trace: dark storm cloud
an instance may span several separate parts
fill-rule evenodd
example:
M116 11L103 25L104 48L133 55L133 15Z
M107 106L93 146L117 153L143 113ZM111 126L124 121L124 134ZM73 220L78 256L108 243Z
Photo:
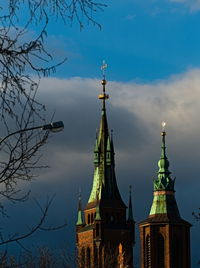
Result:
M41 101L47 105L45 106L52 108L52 113L55 108L56 118L63 120L65 125L65 133L56 144L61 144L68 150L83 152L91 152L92 146L94 146L96 131L99 127L101 114L101 103L98 99L98 94L102 91L100 81L86 79L74 78L74 80L63 80L63 91L60 91L57 85L58 80L52 79L48 84L48 80L46 80L41 84L41 88L46 87L46 83L48 89L41 93ZM126 150L130 147L130 142L133 143L133 147L139 146L144 140L144 135L142 123L135 115L122 107L114 106L112 104L112 95L110 99L107 103L107 112L110 130L113 129L116 137L120 142L118 144L118 148ZM46 93L49 89L48 99ZM130 136L133 138L127 142Z
M159 81L152 84L143 84L111 82L108 86L110 98L107 104L107 111L110 130L114 128L114 139L116 154L116 171L120 191L126 203L128 199L128 185L133 185L134 213L137 222L147 217L152 201L152 178L155 177L158 169L157 164L160 155L161 139L159 133L161 129L160 122L167 120L167 152L173 177L177 176L176 185L176 197L182 217L196 224L191 214L193 210L197 209L200 203L198 191L200 186L199 175L199 169L200 149L199 140L200 126L199 121L200 105L200 70L192 70L181 76L173 77L165 81ZM42 81L41 85L40 98L46 105L49 111L49 116L56 110L55 120L63 120L65 124L64 132L53 135L43 151L43 161L48 163L51 168L41 171L38 180L31 184L32 195L41 200L47 196L56 193L56 199L49 219L54 223L65 218L68 223L68 228L52 235L52 239L41 234L30 240L30 244L37 239L52 245L55 240L57 246L65 244L74 248L74 226L76 219L76 207L79 187L82 191L84 204L86 203L91 189L93 173L93 151L95 139L95 129L99 127L101 108L97 95L101 92L101 86L99 81L95 79L88 79L74 78L67 80L49 78ZM197 237L192 244L194 262L198 258L197 247ZM198 236L196 225L192 232L192 239ZM19 224L25 223L27 219L18 219Z

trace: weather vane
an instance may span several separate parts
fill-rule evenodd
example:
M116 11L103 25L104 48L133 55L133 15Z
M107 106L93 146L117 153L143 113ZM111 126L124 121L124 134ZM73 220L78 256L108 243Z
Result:
M109 95L105 93L105 87L107 82L105 78L105 70L107 69L107 65L104 59L101 67L103 78L103 79L101 83L103 86L103 93L98 96L99 99L102 99L104 104L102 105L105 105L105 100L109 98Z
M105 78L105 70L106 70L108 66L105 61L104 59L101 67L103 78L104 80Z

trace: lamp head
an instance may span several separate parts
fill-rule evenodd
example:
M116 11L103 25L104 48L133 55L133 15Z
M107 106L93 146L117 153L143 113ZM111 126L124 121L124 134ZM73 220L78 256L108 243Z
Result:
M42 129L45 130L49 130L53 132L58 132L63 130L64 129L64 125L63 121L56 121L58 122L53 122L49 124L43 126Z

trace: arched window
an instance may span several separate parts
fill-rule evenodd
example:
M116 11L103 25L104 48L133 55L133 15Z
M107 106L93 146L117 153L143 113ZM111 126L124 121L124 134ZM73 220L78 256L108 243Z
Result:
M165 242L164 239L163 235L161 234L158 235L157 250L157 264L158 266L156 267L163 268L165 267L165 260L164 256L165 256L164 252L165 248L164 243Z
M151 268L151 244L150 237L148 234L146 238L145 249L145 268Z
M91 217L91 222L92 224L94 220L94 216L92 212Z
M182 258L183 254L182 249L182 244L180 240L176 234L173 234L172 243L172 259L173 267L180 268L182 268L183 264L182 266Z
M81 253L79 263L81 268L85 268L85 251L84 246L81 250Z
M90 224L90 214L88 214L88 224Z
M89 246L87 249L87 268L91 268L91 254Z

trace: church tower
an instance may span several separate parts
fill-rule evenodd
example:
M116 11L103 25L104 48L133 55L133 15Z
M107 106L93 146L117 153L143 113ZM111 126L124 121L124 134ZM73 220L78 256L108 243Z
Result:
M78 267L81 268L133 268L133 248L135 237L135 231L134 233L135 223L133 218L132 203L130 194L128 217L126 215L126 210L127 208L122 199L117 184L115 170L114 148L112 135L110 135L108 125L106 111L106 101L109 97L105 91L106 84L105 75L102 81L103 91L99 96L99 98L102 102L102 107L100 124L100 128L96 138L94 153L94 173L93 184L89 199L82 216L81 203L79 199L78 220L76 226L76 242L78 254Z
M165 139L166 133L164 130L161 132L162 140L161 156L158 162L159 168L157 178L153 180L154 188L154 194L153 201L149 216L147 219L139 224L141 248L141 268L190 268L190 230L191 224L181 218L176 202L174 186L175 180L170 177L171 172L169 170L169 162L166 155ZM165 124L163 121L163 129Z

